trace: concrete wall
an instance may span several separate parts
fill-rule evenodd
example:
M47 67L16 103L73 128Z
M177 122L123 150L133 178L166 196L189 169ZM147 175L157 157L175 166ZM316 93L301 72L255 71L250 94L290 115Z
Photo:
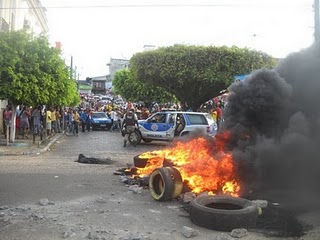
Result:
M110 61L109 65L108 63L110 76L111 81L113 80L115 73L119 70L124 69L129 67L130 60L122 59L115 59L111 58Z

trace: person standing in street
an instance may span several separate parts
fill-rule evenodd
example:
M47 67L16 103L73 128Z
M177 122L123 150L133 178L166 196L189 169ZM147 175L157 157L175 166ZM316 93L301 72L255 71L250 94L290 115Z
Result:
M85 130L90 131L91 118L90 109L86 109L88 110L82 112L80 117L81 119L82 128L82 132L85 132Z
M51 123L52 131L52 135L55 135L57 132L57 124L56 113L56 109L52 107L51 109L50 107L51 115Z
M215 109L216 109L217 126L217 131L219 131L222 119L222 110L220 106L218 104Z
M79 125L81 120L80 116L76 110L73 110L73 114L72 112L73 118L73 122L76 135L77 134L78 134Z
M35 143L35 139L36 135L40 135L41 127L41 106L37 106L37 108L33 111L32 115L33 121L33 143Z
M52 137L52 132L51 117L51 112L48 108L45 112L46 114L46 122L47 136L48 138Z
M23 137L24 138L28 138L29 129L30 129L29 117L31 116L29 111L24 105L23 109L20 114L20 125Z
M11 106L7 105L6 109L4 113L4 133L6 140L8 136L8 140L10 137L10 128L12 116L12 110Z
M139 128L138 122L138 118L134 111L134 108L132 108L124 115L124 119L122 127L122 134L124 138L124 141L123 146L126 147L126 144L129 140L129 136L131 132L132 133L137 129ZM133 145L135 147L136 145L135 141Z
M110 116L112 120L112 126L111 126L109 131L111 132L116 129L118 132L120 129L120 123L119 119L120 121L118 114L118 110L116 107L112 112L111 110Z
M58 133L61 133L62 132L61 127L61 116L62 118L60 111L61 110L57 107L55 111L56 113L56 128Z

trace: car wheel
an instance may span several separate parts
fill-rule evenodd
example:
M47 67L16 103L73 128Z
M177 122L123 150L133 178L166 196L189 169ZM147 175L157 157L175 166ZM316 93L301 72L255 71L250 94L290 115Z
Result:
M131 144L136 145L141 143L141 135L139 131L138 130L134 130L136 131L129 133L129 135L128 139Z
M221 196L203 195L197 197L190 202L190 207L189 211L190 217L192 222L199 226L215 230L222 231L230 231L237 228L244 228L249 229L255 227L257 220L259 211L258 206L249 200L241 198Z

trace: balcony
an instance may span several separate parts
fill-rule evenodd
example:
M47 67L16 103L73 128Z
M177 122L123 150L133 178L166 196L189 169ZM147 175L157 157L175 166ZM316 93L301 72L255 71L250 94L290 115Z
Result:
M0 20L0 31L3 32L9 32L9 27L10 29L9 23L5 22L7 21L1 17Z

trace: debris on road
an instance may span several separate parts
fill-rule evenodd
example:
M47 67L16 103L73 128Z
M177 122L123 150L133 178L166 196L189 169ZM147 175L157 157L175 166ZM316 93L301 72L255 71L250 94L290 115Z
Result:
M92 157L87 157L82 154L79 154L78 158L76 162L88 164L105 164L109 165L115 163L115 161L114 161L109 158L103 159Z
M184 225L181 232L186 238L190 238L198 236L200 234L199 230L189 227L185 226Z

